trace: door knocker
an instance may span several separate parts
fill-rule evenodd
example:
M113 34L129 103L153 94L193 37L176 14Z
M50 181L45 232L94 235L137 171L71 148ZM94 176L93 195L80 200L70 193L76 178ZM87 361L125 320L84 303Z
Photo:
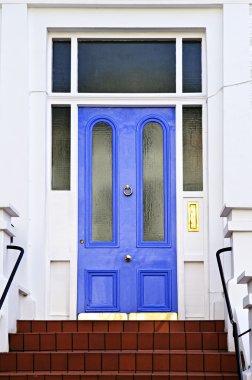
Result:
M123 190L123 194L128 197L132 195L133 191L131 187L129 187L131 186L127 184L124 188Z

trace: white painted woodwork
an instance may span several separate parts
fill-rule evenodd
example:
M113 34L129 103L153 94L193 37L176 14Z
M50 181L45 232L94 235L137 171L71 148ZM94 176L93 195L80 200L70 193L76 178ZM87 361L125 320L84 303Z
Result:
M205 315L206 302L205 285L205 277L204 262L197 261L199 262L185 262L185 278L184 282L185 292L185 317L188 319L204 319Z
M50 315L56 319L69 319L70 302L69 304L70 294L70 261L51 261L50 264Z
M231 241L232 251L223 253L221 257L226 258L226 262L229 261L231 265L230 278L226 277L227 289L229 293L230 301L233 310L237 310L237 319L239 316L238 323L240 332L247 331L249 323L242 322L246 316L246 311L243 311L244 306L249 300L246 299L247 294L247 288L246 284L248 280L248 276L252 270L252 262L249 258L249 254L252 241L252 228L251 224L252 218L252 207L251 203L246 208L243 201L240 206L235 202L232 208L231 202L225 206L222 211L221 216L226 218L225 221L224 232L226 235L231 237ZM229 333L228 338L228 345L229 349L234 349L234 344L232 334L232 328L228 320L227 312L225 316L226 321L226 325ZM247 225L251 226L250 231L245 225L246 229L241 230L244 225L244 221L247 221Z
M179 318L220 318L223 311L223 296L214 252L224 245L223 222L219 214L224 203L248 207L252 192L251 164L252 160L251 97L251 29L252 5L244 0L106 0L32 0L21 4L19 0L0 0L0 146L1 204L14 203L20 212L20 219L15 223L16 233L14 243L24 247L26 253L18 277L20 284L31 291L22 315L27 318L36 312L36 318L54 318L57 313L65 318L76 318L77 281L78 211L78 106L176 106L176 164ZM77 94L77 41L78 37L97 38L177 38L177 95L161 94ZM188 104L203 105L203 136L204 192L183 192L182 165L182 106ZM51 130L50 109L52 104L71 104L71 190L67 192L51 191ZM202 37L203 90L201 94L182 94L181 49L182 37ZM51 45L53 37L70 37L72 42L71 94L52 94L51 89ZM238 237L233 249L240 253L237 263L240 273L244 268L244 262L248 260L242 241L251 242L250 220L239 220L238 215L235 222L239 224L241 230L229 219L230 235ZM200 231L188 233L187 228L187 200L198 200L200 207ZM226 273L232 275L234 269L226 259L225 264ZM64 285L62 295L54 280L54 276ZM235 299L236 292L235 287L229 286ZM202 286L198 295L196 279Z
M247 269L238 276L237 280L237 284L247 285L247 293L245 297L243 299L243 309L248 309L248 315L244 313L246 316L246 322L244 323L243 330L242 332L246 331L250 328L252 321L252 268L250 267L251 268ZM250 331L248 334L244 335L244 336L243 340L246 336L246 340L249 346L246 351L247 363L247 369L249 365L251 367L246 371L244 375L244 379L251 379L252 377L251 362L252 364L252 335Z
M15 231L12 225L13 222L12 217L18 217L19 215L15 208L9 204L0 204L0 298L1 298L9 277L12 267L13 260L12 251L7 251L7 245L11 244L10 237L15 237ZM8 351L9 347L8 340L8 333L14 329L13 320L16 320L20 316L19 311L19 296L20 295L16 294L17 285L13 284L9 292L6 297L0 312L1 313L0 322L0 351ZM14 257L15 260L18 257Z

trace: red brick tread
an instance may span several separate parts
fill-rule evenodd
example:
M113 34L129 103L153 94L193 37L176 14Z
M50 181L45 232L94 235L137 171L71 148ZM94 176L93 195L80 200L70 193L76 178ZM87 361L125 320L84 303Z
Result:
M125 373L111 372L105 373L97 372L99 373L89 372L84 373L82 372L54 373L48 372L44 372L40 374L14 373L0 374L0 379L3 380L80 380L84 379L85 380L89 379L96 380L154 380L195 380L211 380L209 379L218 380L238 380L238 376L235 374L208 373L200 372L193 372L189 373L181 372L169 372L157 373L153 372L152 374L146 373Z
M211 352L172 350L174 351L159 351L141 352L137 351L111 352L86 351L82 352L36 352L0 353L0 372L15 371L19 372L30 371L38 372L41 371L71 371L75 370L80 371L148 371L152 372L159 371L178 371L199 372L204 371L232 373L236 371L236 363L234 353L224 352Z
M224 321L203 320L201 321L79 321L73 320L57 321L35 320L31 321L23 320L17 321L17 331L21 333L23 332L27 333L36 332L224 332Z
M122 350L126 349L139 350L173 349L204 350L227 350L227 334L224 332L174 332L169 333L159 332L104 332L91 332L64 332L51 333L47 332L45 333L21 333L9 335L10 351L44 351L87 350Z

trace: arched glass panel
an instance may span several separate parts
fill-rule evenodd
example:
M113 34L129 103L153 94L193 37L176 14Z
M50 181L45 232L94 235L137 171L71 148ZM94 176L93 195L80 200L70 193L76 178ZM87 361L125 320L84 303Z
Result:
M163 130L159 123L155 122L148 122L143 129L143 176L143 241L164 241L164 159L163 136Z
M106 122L99 122L92 128L92 241L97 242L110 242L113 238L113 217L112 206L113 192L112 153L112 128Z

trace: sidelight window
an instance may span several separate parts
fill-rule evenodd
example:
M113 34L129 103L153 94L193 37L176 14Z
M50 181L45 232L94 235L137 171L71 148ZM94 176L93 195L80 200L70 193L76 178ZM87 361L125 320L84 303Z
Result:
M71 142L70 137L71 133L70 114L70 106L53 106L52 109L52 162L52 176L51 181L53 190L70 190L70 144Z
M202 107L198 106L190 107L190 106L183 107L183 191L203 191L203 167L202 144Z

